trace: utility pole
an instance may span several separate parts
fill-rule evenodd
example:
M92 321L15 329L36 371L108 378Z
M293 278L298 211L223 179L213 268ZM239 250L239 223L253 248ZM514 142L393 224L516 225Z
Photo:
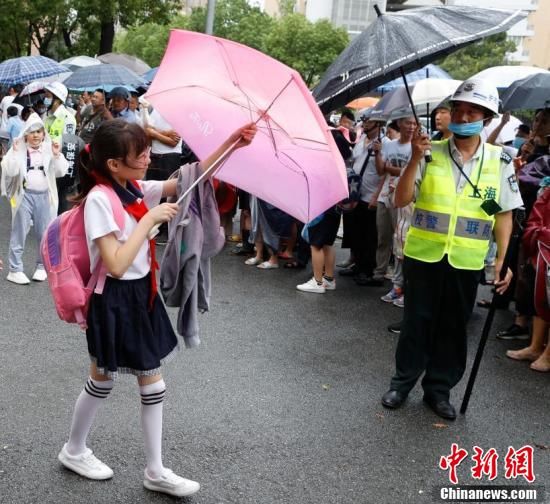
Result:
M211 35L213 34L214 21L215 13L215 6L216 0L208 0L207 12L206 25L205 33Z

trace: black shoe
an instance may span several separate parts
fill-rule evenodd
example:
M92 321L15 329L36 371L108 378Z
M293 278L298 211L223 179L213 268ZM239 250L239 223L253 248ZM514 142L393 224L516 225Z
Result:
M525 340L529 339L529 331L528 327L524 327L514 323L506 329L500 331L496 333L496 338L504 340Z
M449 420L456 420L456 413L455 409L452 405L448 400L439 400L430 398L425 396L423 399L425 403L429 406L432 411L442 418Z
M406 401L407 395L400 392L396 390L389 390L382 396L381 402L384 407L392 409L396 409L400 407Z
M401 322L391 324L387 326L387 330L390 332L394 334L400 334L402 322L400 321Z
M385 282L381 279L377 279L373 277L361 276L364 274L360 274L356 279L355 277L355 282L360 286L376 286L374 287L383 286Z
M339 275L341 276L348 277L353 277L357 275L358 275L358 271L356 267L354 266L350 268L346 268L339 271Z

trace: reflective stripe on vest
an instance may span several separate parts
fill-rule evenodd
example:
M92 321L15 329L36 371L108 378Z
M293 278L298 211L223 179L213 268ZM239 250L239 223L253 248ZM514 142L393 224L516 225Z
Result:
M466 183L461 193L457 195L453 163L448 154L448 140L432 143L432 162L427 165L420 187L404 249L405 256L428 262L439 262L447 253L449 262L452 266L459 269L478 270L483 267L495 221L494 216L488 216L480 206L485 199L493 199L497 201L500 193L500 161L501 149L489 144L484 145L483 167L480 159L468 178L476 185L483 199L476 196L470 184Z

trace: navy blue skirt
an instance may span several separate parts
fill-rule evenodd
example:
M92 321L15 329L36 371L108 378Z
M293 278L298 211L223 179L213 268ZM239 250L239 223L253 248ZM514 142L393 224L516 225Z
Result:
M120 280L107 277L102 295L92 294L87 320L88 326L86 333L89 355L100 373L111 378L120 373L133 374L138 376L159 374L161 366L178 350L178 340L159 295L155 297L152 310L148 311L148 305L150 290L150 275L136 280Z

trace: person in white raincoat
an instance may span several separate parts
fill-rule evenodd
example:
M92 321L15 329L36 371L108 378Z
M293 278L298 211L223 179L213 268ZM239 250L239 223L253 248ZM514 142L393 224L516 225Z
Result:
M2 172L0 184L1 194L9 199L12 212L12 223L9 252L9 271L7 280L20 285L31 283L24 272L22 258L27 234L32 224L37 242L39 243L47 227L57 214L58 198L56 179L65 175L69 166L62 153L60 144L52 141L45 131L44 124L38 115L33 112L26 121L22 134L14 140L14 143L1 162ZM47 277L42 262L40 250L37 250L36 270L31 278L36 281L44 281Z

